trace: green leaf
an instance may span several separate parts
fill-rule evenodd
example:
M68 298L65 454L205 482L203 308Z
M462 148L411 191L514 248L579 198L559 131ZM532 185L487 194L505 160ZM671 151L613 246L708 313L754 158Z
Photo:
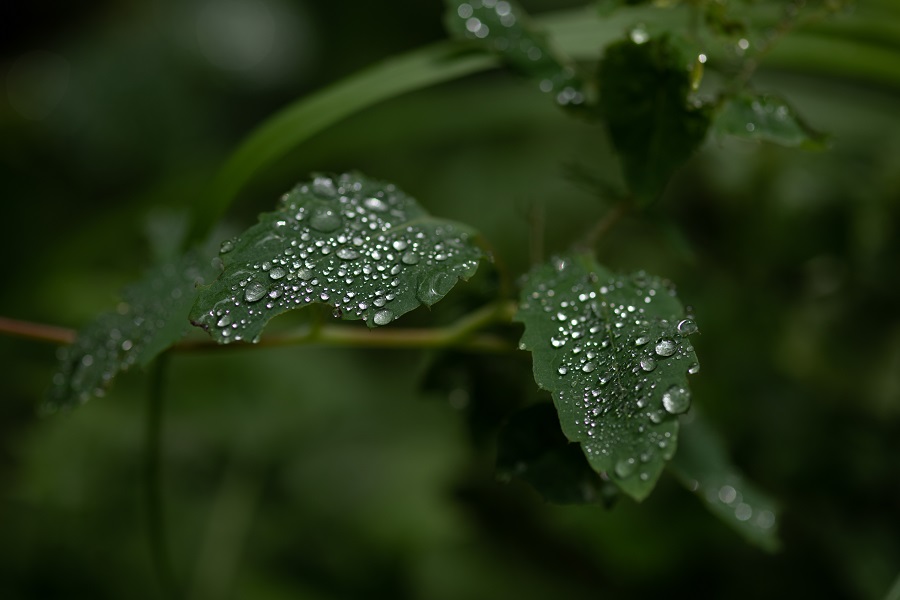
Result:
M334 179L321 175L284 195L278 210L260 215L259 222L237 238L223 243L220 255L226 268L216 282L201 290L191 313L191 321L207 330L220 344L243 339L256 341L271 318L286 311L322 302L335 308L335 314L349 320L364 319L370 327L385 325L422 304L431 306L451 290L459 278L467 279L474 273L483 254L473 242L476 232L464 225L431 217L411 198L391 184L371 180L356 174L345 174Z
M696 331L694 321L687 317L669 282L640 272L630 276L614 275L587 256L568 256L537 267L529 275L522 292L518 320L526 325L522 345L532 352L535 382L551 392L566 438L580 444L594 470L607 475L623 491L639 501L650 493L664 466L676 449L678 427L676 415L685 412L691 404L686 375L698 369L696 357L687 336Z
M638 6L648 4L651 0L597 0L597 6L598 14L605 17L613 13L620 8L630 6Z
M664 190L672 174L703 142L710 120L707 107L693 105L689 98L694 57L690 57L665 36L647 40L633 37L608 46L599 68L600 107L612 140L621 158L626 181L641 203L647 204L655 200Z
M597 503L608 505L617 497L618 489L604 480L594 471L577 445L569 443L560 429L555 408L547 403L540 403L514 413L500 431L498 443L497 468L498 477L503 480L518 478L528 483L547 501L560 504L592 504Z
M446 0L447 11L445 20L450 33L460 38L474 41L480 46L501 56L513 69L538 82L540 90L552 94L560 105L578 105L584 102L583 85L576 75L573 62L550 44L546 35L533 24L528 14L515 1L499 0Z
M744 93L726 100L717 115L713 125L715 131L749 140L766 141L790 147L800 147L808 149L821 149L827 145L827 136L815 131L804 122L786 101L774 95L766 94L758 95Z
M778 510L774 501L746 480L730 462L726 448L721 440L696 410L683 419L678 451L669 467L686 488L696 493L712 512L747 540L768 551L776 551L780 545L777 533Z
M85 402L93 395L101 397L115 376L135 365L145 366L157 356L182 338L190 328L188 314L196 295L196 286L214 278L216 270L211 261L204 258L202 251L192 251L177 259L153 268L138 282L125 288L122 293L122 301L115 311L104 313L80 331L74 343L60 350L60 363L43 407L46 412L72 407Z

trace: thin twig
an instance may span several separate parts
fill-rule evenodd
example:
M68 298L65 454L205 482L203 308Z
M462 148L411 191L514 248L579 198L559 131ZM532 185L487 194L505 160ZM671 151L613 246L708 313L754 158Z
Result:
M617 204L599 220L577 245L576 248L586 250L592 250L597 244L618 222L628 211L631 205L631 200L623 200Z
M8 318L0 317L0 333L5 333L14 336L40 341L52 342L60 344L71 344L75 339L76 335L76 331L72 329Z

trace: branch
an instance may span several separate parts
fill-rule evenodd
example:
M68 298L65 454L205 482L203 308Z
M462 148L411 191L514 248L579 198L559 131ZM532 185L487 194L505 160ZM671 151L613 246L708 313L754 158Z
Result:
M61 344L70 344L75 340L77 332L72 329L64 328L55 326L0 317L0 332L14 336L33 340L51 342Z

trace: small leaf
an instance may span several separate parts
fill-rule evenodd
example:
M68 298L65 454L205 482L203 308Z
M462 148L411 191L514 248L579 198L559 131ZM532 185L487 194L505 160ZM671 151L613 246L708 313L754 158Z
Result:
M599 67L600 106L613 142L620 155L626 180L633 192L643 204L651 203L662 193L672 174L699 146L705 137L710 117L707 108L691 104L689 97L694 57L689 57L665 36L649 40L632 35L630 39L613 44L608 47Z
M429 216L415 201L391 184L374 181L353 173L334 178L319 176L284 195L277 211L260 215L259 222L237 238L223 243L221 257L226 268L217 281L201 290L190 316L195 325L205 328L220 344L243 339L257 341L270 318L287 311L320 302L334 307L335 315L350 320L364 319L370 327L385 325L422 304L431 306L452 289L459 278L467 279L476 271L482 252L473 242L475 232L467 226Z
M605 481L594 471L577 445L569 443L560 429L555 407L547 403L540 403L514 413L500 431L498 443L497 469L498 477L507 480L515 477L528 483L547 501L560 504L589 504L597 503L608 505L616 498L618 491L616 487Z
M678 427L676 415L685 412L691 403L686 374L697 371L697 359L687 336L697 331L694 321L687 317L670 284L641 272L630 276L614 275L587 256L560 257L531 271L523 290L517 319L526 325L522 345L532 352L535 382L551 392L564 433L569 440L580 443L593 469L606 475L626 493L639 501L648 495L676 447Z
M74 343L60 350L60 367L55 375L44 406L46 413L86 402L92 395L101 396L116 375L136 364L146 366L150 361L182 338L190 328L188 313L196 295L196 286L214 277L216 270L200 251L192 251L174 261L163 264L148 271L141 281L125 288L122 294L122 301L115 311L105 313L80 331Z
M669 467L683 485L698 495L712 512L747 540L768 551L776 551L780 545L777 534L778 510L774 501L747 481L730 462L723 443L698 412L694 411L683 422L678 451Z
M750 140L766 141L790 147L800 147L808 149L821 149L827 145L827 136L815 131L804 122L786 101L776 96L767 94L759 95L741 94L725 101L714 122L714 129L718 132Z
M560 105L578 105L584 103L583 85L575 73L574 66L570 59L551 46L546 36L531 21L528 14L513 0L446 0L447 12L446 20L448 31L457 37L474 41L486 49L500 55L513 69L538 82L541 91L553 94Z

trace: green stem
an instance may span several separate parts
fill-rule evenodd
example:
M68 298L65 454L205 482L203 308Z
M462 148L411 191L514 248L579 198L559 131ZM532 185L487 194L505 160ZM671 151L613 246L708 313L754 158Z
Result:
M161 487L162 472L161 463L161 437L164 413L163 395L165 374L168 363L168 353L164 353L158 357L153 366L148 394L148 401L145 438L145 487L147 510L147 531L152 563L158 580L166 598L180 598L181 594L177 584L168 553L167 533Z

